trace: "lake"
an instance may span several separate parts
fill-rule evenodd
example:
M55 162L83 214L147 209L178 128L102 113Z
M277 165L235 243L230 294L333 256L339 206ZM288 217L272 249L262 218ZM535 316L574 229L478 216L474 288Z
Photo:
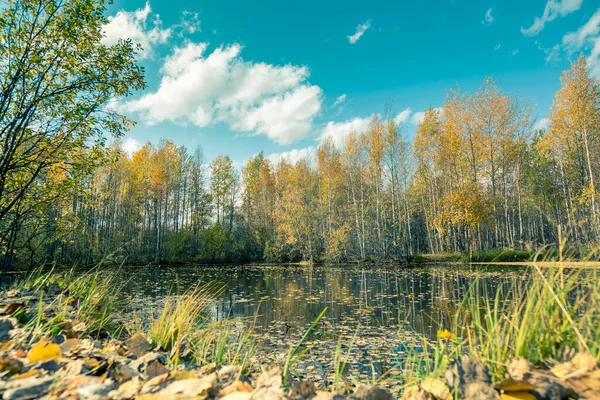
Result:
M195 285L212 282L223 288L210 310L214 320L232 317L256 317L256 325L267 329L277 322L285 329L305 326L314 320L324 308L329 308L326 317L336 325L372 327L399 327L433 339L438 330L451 328L453 318L471 286L475 284L480 295L488 294L492 299L499 288L506 289L524 286L516 284L528 278L528 268L513 267L470 267L461 265L429 266L408 269L400 267L312 266L220 266L124 267L121 272L127 280L126 291L133 296L145 299L150 307L166 295L183 293Z

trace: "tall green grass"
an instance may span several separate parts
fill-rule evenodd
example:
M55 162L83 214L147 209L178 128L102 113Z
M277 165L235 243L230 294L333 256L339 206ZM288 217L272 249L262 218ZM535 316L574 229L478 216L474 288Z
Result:
M567 360L576 352L588 352L600 359L600 281L597 269L566 269L558 262L552 267L541 267L534 262L527 278L517 282L510 288L499 286L495 294L490 295L487 289L479 286L479 279L475 279L457 312L451 325L440 330L437 342L423 342L419 352L410 351L404 361L403 380L408 384L415 383L427 376L441 374L453 360L462 354L468 354L487 365L494 379L499 380L505 375L507 362L516 357L522 357L542 367Z
M122 310L126 303L120 295L121 290L125 283L117 279L115 274L104 274L98 267L86 272L76 273L74 268L66 271L58 271L54 268L47 270L41 268L24 278L17 281L13 286L17 289L32 292L33 297L38 297L38 304L32 315L27 315L24 309L15 316L33 330L35 336L41 336L59 333L67 329L74 329L82 336L98 337L103 336L117 336L124 328L116 317ZM67 328L66 322L72 325Z

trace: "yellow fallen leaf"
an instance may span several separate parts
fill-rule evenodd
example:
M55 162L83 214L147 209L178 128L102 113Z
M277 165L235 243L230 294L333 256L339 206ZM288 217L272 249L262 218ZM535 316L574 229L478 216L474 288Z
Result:
M37 369L32 369L22 374L16 375L10 378L12 380L17 380L29 378L36 375L40 373L41 371Z
M59 345L50 343L44 341L40 341L32 346L30 351L28 355L28 360L32 363L49 361L50 360L58 360L62 355Z
M522 391L520 392L515 392L505 393L501 394L501 399L504 400L536 400L536 397L532 394L528 392L524 392Z

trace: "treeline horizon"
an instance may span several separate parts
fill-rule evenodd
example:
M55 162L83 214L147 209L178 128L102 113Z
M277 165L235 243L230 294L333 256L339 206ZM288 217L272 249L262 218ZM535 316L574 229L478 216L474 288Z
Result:
M600 82L590 74L586 60L581 56L561 78L562 86L553 100L547 129L535 129L531 102L501 90L491 78L472 94L453 89L448 92L442 109L428 109L411 144L391 115L374 116L366 132L352 132L339 147L327 138L318 148L314 157L293 163L283 159L273 163L260 154L249 159L239 172L228 155L221 155L208 165L200 148L192 153L164 139L156 146L149 143L128 158L117 142L103 148L104 161L83 166L75 172L54 168L38 175L32 188L43 191L53 186L61 190L32 212L14 213L10 230L6 230L2 243L5 265L36 265L44 263L92 264L111 254L130 263L225 262L347 262L400 260L417 253L471 252L498 249L537 249L566 237L577 246L591 249L598 245L599 226L596 181L600 168ZM99 148L86 151L85 159L91 159ZM71 156L65 154L64 164L71 162Z

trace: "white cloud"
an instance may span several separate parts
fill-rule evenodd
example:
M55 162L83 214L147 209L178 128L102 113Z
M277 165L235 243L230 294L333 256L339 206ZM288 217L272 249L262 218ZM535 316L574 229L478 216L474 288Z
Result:
M338 96L332 106L333 107L343 104L346 100L347 97L346 94L341 94L343 95Z
M104 36L101 42L106 45L112 45L117 43L119 39L131 39L133 43L141 45L142 49L138 55L141 60L152 56L154 45L162 43L166 43L172 32L170 28L162 29L162 22L157 14L152 21L153 28L149 30L148 23L149 16L152 10L148 1L143 9L139 9L133 12L120 11L114 16L108 17L108 22L104 27Z
M561 60L561 45L556 45L552 47L548 48L543 47L539 41L536 41L535 44L537 45L538 49L544 52L545 54L545 59L546 63L556 62Z
M408 121L412 111L410 107L402 111L394 118L394 122L398 125L405 123Z
M121 149L126 153L129 158L131 158L133 154L141 149L142 147L141 143L137 140L133 138L127 138L121 145Z
M501 44L497 44L494 48L494 51L498 51L501 47Z
M562 40L562 46L570 54L587 49L591 50L588 59L591 72L594 76L600 78L600 8L587 22L576 31L566 34Z
M360 118L358 117L351 120L340 122L334 122L332 121L328 122L318 139L322 141L330 137L335 146L341 147L348 136L352 133L362 133L367 129L372 118L375 114L371 116L366 118Z
M295 149L288 151L269 154L266 159L270 160L273 164L277 164L281 160L285 160L290 163L295 164L303 159L307 159L311 160L314 156L316 152L315 148L312 146L300 149Z
M425 113L424 111L422 112L418 112L414 113L412 118L411 121L414 125L418 125L419 124L424 120Z
M305 67L290 65L281 66L245 61L240 55L242 48L239 43L219 48L206 55L208 43L189 43L176 49L166 59L161 70L163 74L158 90L126 104L127 110L139 112L146 123L150 125L165 121L180 123L190 123L202 127L218 122L223 122L233 130L262 134L279 144L290 144L305 137L311 129L313 119L321 110L322 96L321 88L308 84L309 70Z
M575 50L579 49L585 45L587 41L594 38L600 34L600 9L590 18L591 19L587 22L575 32L567 33L563 38L563 44Z
M537 121L533 128L535 131L540 130L548 130L550 126L550 121L548 118L544 118L538 121Z
M353 119L340 122L336 122L332 121L328 122L317 139L318 141L322 142L330 138L333 144L338 147L342 147L344 143L351 133L355 133L360 134L366 132L371 122L374 117L382 117L378 114L374 113L371 116L363 118L357 117ZM408 121L412 112L411 108L406 108L394 117L395 123L399 125Z
M495 19L492 15L493 8L491 6L487 11L482 22L483 25L491 25L495 20Z
M369 20L364 23L358 25L354 34L352 35L347 36L348 39L351 44L355 44L361 37L370 27L371 25L371 21Z
M520 50L518 49L514 49L516 50L512 50L509 54L512 56L517 56L515 55L519 54Z
M414 113L411 119L412 124L417 125L419 125L424 119L425 115L425 111L421 111L423 112L418 112ZM443 107L437 107L433 109L437 111L442 115L443 115L444 111Z
M177 26L180 30L180 37L185 33L189 34L193 34L201 31L200 26L200 22L198 13L195 13L187 11L183 11L181 17L181 22Z
M600 8L587 22L576 31L569 33L564 36L562 41L563 45L568 52L572 53L586 49L591 49L588 59L590 69L593 75L600 78Z
M541 17L535 17L532 25L528 28L521 27L521 33L527 36L535 36L544 29L546 23L553 21L559 16L565 16L580 9L583 0L548 0L543 13Z

